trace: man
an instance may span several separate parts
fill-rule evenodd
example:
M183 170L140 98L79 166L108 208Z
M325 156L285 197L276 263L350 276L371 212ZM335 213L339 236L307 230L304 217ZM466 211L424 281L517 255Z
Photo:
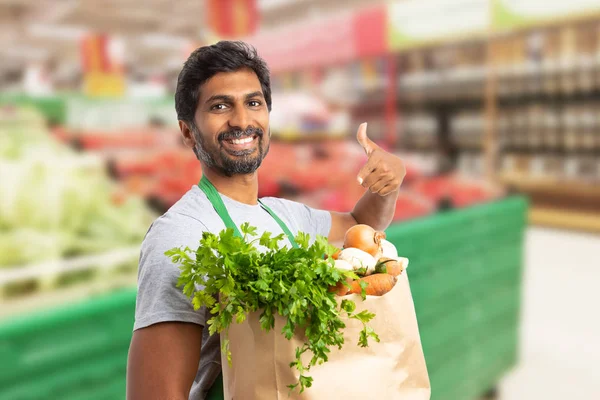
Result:
M197 247L203 231L219 232L226 227L209 195L199 186L193 187L169 210L153 223L144 240L141 250L134 331L129 354L127 380L127 398L131 400L166 400L203 399L221 371L219 336L209 337L207 329L203 329L208 317L205 309L194 311L190 301L176 285L179 270L164 253L168 249L182 246ZM202 166L203 175L218 192L217 196L237 226L245 222L258 227L259 236L263 231L282 233L282 228L258 202L257 169L268 152L270 140L269 117L271 106L270 76L266 65L252 48L242 42L224 42L198 49L191 54L179 75L175 99L180 128L186 145L193 149ZM356 179L367 191L350 213L335 213L314 209L285 199L267 198L262 200L284 223L294 235L299 231L326 236L333 242L341 241L347 229L358 223L367 224L379 230L385 229L392 220L399 188L405 173L401 160L382 150L366 136L366 123L358 129L358 140L369 158Z

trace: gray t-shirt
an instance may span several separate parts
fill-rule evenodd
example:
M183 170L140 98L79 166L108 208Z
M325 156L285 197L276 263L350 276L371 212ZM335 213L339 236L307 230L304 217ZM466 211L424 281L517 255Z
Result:
M218 233L226 227L205 195L198 186L193 186L178 202L152 224L142 244L139 266L134 331L160 322L173 321L194 323L204 326L208 317L204 308L195 312L189 300L176 285L180 270L164 253L171 248L185 246L196 249L204 231ZM317 234L328 236L331 226L331 216L329 212L311 208L299 203L279 198L265 198L261 201L270 208L288 227L295 236L300 231L307 232L313 239ZM207 392L221 371L220 341L218 335L210 336L207 329L203 329L201 356L198 371L189 396L189 400L204 400ZM258 228L258 236L266 230L277 235L283 232L275 220L259 205L247 205L221 195L231 217L238 227L245 221ZM282 244L290 247L287 236Z

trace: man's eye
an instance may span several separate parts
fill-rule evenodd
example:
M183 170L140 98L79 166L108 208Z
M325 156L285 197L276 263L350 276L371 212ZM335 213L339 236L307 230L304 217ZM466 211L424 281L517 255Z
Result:
M224 104L216 104L211 107L212 110L224 110L227 106Z
M261 102L254 100L253 100L248 103L251 107L259 107L261 104Z

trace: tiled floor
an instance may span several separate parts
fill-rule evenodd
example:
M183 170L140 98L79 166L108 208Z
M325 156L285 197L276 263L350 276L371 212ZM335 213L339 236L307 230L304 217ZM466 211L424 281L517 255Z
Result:
M600 400L600 235L585 234L538 228L530 228L527 235L527 247L522 318L521 349L521 363L500 385L500 400Z

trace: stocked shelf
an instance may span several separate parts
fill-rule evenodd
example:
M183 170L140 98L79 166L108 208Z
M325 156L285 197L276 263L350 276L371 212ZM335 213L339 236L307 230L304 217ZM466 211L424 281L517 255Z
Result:
M41 263L24 266L20 265L16 266L3 267L0 271L0 285L3 286L14 283L18 283L34 279L44 280L64 274L71 273L88 269L103 270L108 269L136 258L139 254L139 246L114 250L98 255L91 255L68 259L55 260Z
M309 133L298 131L281 131L272 133L272 140L276 140L284 142L303 143L343 140L348 139L351 135L347 132L314 131Z
M595 232L600 232L600 186L579 181L566 180L558 178L532 178L521 175L504 175L500 178L502 183L512 190L516 190L531 197L536 204L530 209L529 220L531 224L573 230Z
M126 285L134 285L137 277L137 262L139 255L139 245L125 248L119 248L98 254L55 260L27 265L5 266L0 269L0 298L3 304L0 314L0 318L57 305L64 301L86 297L102 291L106 291Z
M51 310L57 308L62 307L66 304L71 304L85 301L91 298L124 289L129 289L136 286L137 282L137 263L134 261L128 271L121 271L117 274L112 274L105 276L101 274L87 275L86 279L72 285L48 287L44 290L28 291L26 295L15 297L3 298L3 307L0 308L0 320L8 320L22 315L26 315L43 310Z
M517 176L503 175L500 180L504 184L529 193L536 192L559 194L567 194L570 196L583 196L600 199L600 186L590 185L589 183L564 180L557 178L539 178L533 179L526 176Z

